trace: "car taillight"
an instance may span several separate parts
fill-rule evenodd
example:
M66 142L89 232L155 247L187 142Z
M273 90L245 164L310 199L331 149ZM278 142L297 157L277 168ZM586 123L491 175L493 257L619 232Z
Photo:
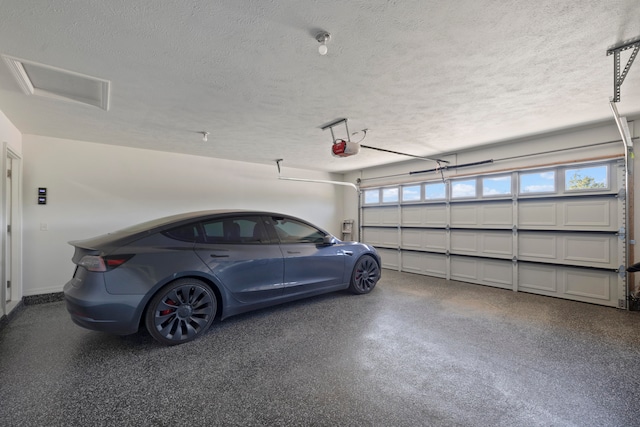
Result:
M105 257L104 259L108 270L111 269L118 267L126 262L130 257L131 256L126 256L128 257Z
M89 271L96 272L105 272L111 270L120 266L130 259L134 255L118 255L101 257L103 256L85 255L78 263L79 266L83 267Z

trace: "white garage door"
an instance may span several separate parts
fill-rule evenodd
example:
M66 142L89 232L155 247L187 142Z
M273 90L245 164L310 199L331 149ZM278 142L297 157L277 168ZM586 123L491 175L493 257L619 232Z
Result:
M379 248L385 268L504 288L622 308L627 307L624 275L618 272L624 270L625 248L624 161L615 160L606 162L559 166L552 168L467 177L442 181L432 181L365 189L362 196L361 207L362 240Z

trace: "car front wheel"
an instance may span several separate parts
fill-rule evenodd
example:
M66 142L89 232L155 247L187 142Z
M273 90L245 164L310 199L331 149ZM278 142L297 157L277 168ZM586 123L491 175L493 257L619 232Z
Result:
M370 292L375 286L380 277L380 269L378 264L374 258L369 255L364 255L357 261L353 271L349 289L353 294L365 294Z
M212 289L200 280L187 278L177 280L166 285L152 298L145 317L146 328L154 339L165 345L173 345L188 342L204 334L214 320L217 309L217 299Z

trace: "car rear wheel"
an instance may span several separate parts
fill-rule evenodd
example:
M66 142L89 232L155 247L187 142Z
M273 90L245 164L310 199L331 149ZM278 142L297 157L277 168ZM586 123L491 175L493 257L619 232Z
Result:
M378 264L374 258L369 255L364 255L357 261L353 271L349 289L352 293L359 294L365 294L370 292L375 286L380 277L380 269Z
M211 324L216 315L217 307L217 299L212 289L200 280L187 278L177 280L166 285L152 298L145 317L146 328L154 339L165 345L173 345L188 342L204 334Z

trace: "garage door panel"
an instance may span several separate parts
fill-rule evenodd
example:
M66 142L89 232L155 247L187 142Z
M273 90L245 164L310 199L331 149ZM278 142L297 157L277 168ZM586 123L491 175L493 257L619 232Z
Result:
M446 230L414 229L402 229L402 247L406 249L417 250L425 250L441 252L446 252Z
M424 225L429 227L446 226L447 222L447 210L445 204L441 205L427 205L426 211L426 217L424 220Z
M426 211L425 207L421 206L406 206L402 208L402 226L421 226L425 224L426 215Z
M399 246L398 237L398 231L395 229L379 229L380 240L381 246L390 246L395 247Z
M486 227L497 226L503 228L511 228L513 223L513 209L511 201L507 202L501 202L499 203L495 202L481 207L481 224Z
M398 231L393 228L367 228L364 233L364 240L365 242L374 246L391 247L398 247Z
M380 248L376 248L381 258L381 264L382 268L392 269L396 270L399 269L398 252L395 250L386 249Z
M617 230L618 201L613 197L600 197L596 199L580 198L576 200L559 199L555 200L537 201L527 200L519 202L518 209L518 227L522 229L553 229L574 230L613 231Z
M381 246L381 242L380 229L378 228L366 228L363 233L363 242L371 245L376 247Z
M597 270L598 269L589 270L563 266L539 265L524 263L520 263L518 267L518 290L544 295L614 307L618 305L616 288L617 278L617 273L613 271Z
M410 272L413 273L424 274L423 255L425 254L404 251L402 254L402 271Z
M451 256L451 279L460 281L476 283L490 286L511 289L513 286L513 265L511 261L495 260L489 260L480 258L464 257L459 257Z
M615 205L605 198L604 200L599 200L572 202L569 201L564 203L564 226L572 227L573 226L583 228L598 228L609 229L613 225L615 229L615 224L612 224L611 207Z
M453 204L451 207L451 227L468 227L473 226L475 227L479 226L477 206L472 204Z
M518 234L518 259L528 261L606 268L617 268L619 264L617 247L618 241L617 236L608 234L566 233L568 234L543 232L531 233L527 232Z
M402 229L402 237L401 244L402 248L415 250L419 249L423 249L424 245L424 230L416 229Z
M496 232L483 233L481 237L483 255L484 254L503 256L511 258L513 255L513 237L511 232Z
M518 213L519 227L543 228L554 228L558 226L557 217L557 208L556 203L544 202L528 202L520 202Z
M557 267L545 265L525 264L520 263L518 267L518 271L519 275L518 280L519 285L517 289L533 292L542 291L555 294L558 290L558 282L556 272Z
M479 252L478 247L478 233L474 231L467 231L455 230L451 232L451 252L455 253L464 254L476 254Z
M481 283L490 286L512 289L513 285L513 263L509 261L487 260L481 264Z
M363 225L368 226L396 226L398 223L398 207L373 207L371 208L367 208L363 210Z
M477 283L479 279L478 276L477 265L478 267L478 260L473 258L459 257L451 257L451 280L469 281Z
M485 204L479 203L460 203L451 205L451 227L480 228L511 228L513 224L513 209L511 201L506 202L493 202Z
M510 258L513 256L513 239L511 231L493 231L471 230L451 230L451 252L457 254Z
M368 226L372 226L381 225L381 214L380 209L376 208L368 208L362 210L362 217L363 225Z
M446 256L442 254L411 252L406 251L402 253L402 270L404 271L438 277L446 277Z
M533 261L545 261L552 260L557 258L557 239L556 235L546 234L521 234L518 237L518 245L519 251L518 258Z
M564 281L566 285L565 290L566 294L580 297L584 297L602 300L610 300L610 274L604 274L598 271L589 272L591 271L568 270L563 272L564 276Z
M430 205L410 206L403 206L401 215L402 219L402 226L443 227L447 226L447 213L445 205L434 204Z
M424 248L427 250L446 252L446 242L446 230L428 230L424 232L425 239L425 243Z
M381 209L381 217L382 225L392 226L396 226L399 222L399 213L397 207L393 207L389 208L385 208Z
M568 261L585 262L593 264L598 264L607 265L614 267L612 254L616 253L616 236L568 236L565 241L564 259Z

